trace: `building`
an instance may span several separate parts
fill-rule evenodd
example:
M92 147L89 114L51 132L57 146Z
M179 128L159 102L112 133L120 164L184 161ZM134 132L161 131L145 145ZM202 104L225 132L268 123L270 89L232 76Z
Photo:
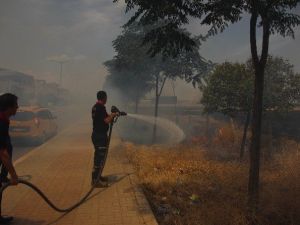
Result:
M31 104L35 96L35 82L33 76L28 75L23 73L5 69L0 68L0 92L3 93L9 92L14 94L18 96L19 98L19 104L22 105L26 105Z
M38 105L47 107L53 105L59 105L66 104L70 98L70 94L68 90L62 88L56 83L48 83L44 80L34 79L34 77L23 73L10 70L6 69L0 69L0 93L5 93L9 92L14 94L18 96L19 100L19 104L23 106L30 105Z

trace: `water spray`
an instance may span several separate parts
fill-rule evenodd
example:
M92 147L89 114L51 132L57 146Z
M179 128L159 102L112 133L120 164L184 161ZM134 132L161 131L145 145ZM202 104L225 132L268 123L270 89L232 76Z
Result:
M173 122L167 119L162 118L158 117L148 116L144 115L132 114L128 114L129 117L143 121L151 124L155 124L162 129L168 132L170 136L169 137L170 142L173 143L178 143L182 142L185 138L186 137L185 134L181 128Z

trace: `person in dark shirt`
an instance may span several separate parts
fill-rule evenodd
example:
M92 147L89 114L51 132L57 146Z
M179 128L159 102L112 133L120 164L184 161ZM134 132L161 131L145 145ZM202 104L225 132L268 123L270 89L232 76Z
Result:
M0 156L1 164L0 162L1 167L5 167L11 177L10 181L12 185L17 185L18 183L18 177L13 165L11 157L8 151L11 146L10 142L9 131L9 118L17 113L18 105L17 98L14 94L7 93L0 96ZM2 194L0 197L0 224L6 224L12 221L14 217L3 217L1 213L1 208ZM2 184L2 180L0 180L0 188Z
M2 183L3 185L3 183L7 183L10 182L10 181L7 176L8 176L8 170L3 166L2 166L0 174L0 179ZM11 141L10 135L9 137L8 135L7 142L7 151L10 157L12 158L13 148Z
M92 174L92 185L96 185L99 187L107 187L107 178L99 174L100 168L104 166L105 155L107 154L108 135L107 134L109 129L109 125L113 120L117 113L108 114L106 110L105 105L107 101L107 94L103 91L99 91L97 94L97 100L98 100L92 109L92 116L93 124L92 141L95 149L94 156L94 164ZM96 179L101 178L98 180Z

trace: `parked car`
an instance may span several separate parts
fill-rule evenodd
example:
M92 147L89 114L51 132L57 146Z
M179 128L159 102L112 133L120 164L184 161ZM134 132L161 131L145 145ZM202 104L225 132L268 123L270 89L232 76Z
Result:
M45 108L35 107L20 107L16 115L11 118L10 133L13 140L18 141L24 142L32 144L41 144L50 138L56 135L58 127L57 128L56 118L52 114L49 109Z

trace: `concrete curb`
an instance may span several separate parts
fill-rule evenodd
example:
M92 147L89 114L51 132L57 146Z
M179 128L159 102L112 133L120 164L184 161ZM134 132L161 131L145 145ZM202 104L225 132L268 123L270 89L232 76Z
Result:
M135 197L141 214L145 225L158 225L157 221L151 208L149 202L148 202L144 193L138 182L138 179L136 175L134 174L130 174L129 177L131 183L134 188Z

